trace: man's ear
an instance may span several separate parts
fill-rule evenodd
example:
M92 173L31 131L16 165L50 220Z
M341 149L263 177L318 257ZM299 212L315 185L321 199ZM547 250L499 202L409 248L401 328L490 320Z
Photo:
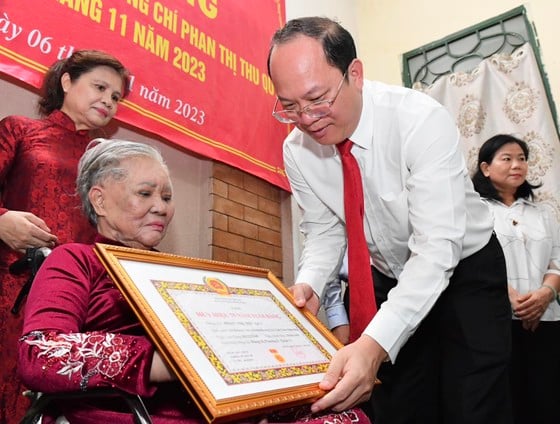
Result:
M104 202L104 191L102 187L98 186L93 186L90 190L88 196L91 204L97 216L105 216L106 214Z
M364 73L363 68L363 64L360 60L356 58L350 64L347 71L349 80L354 83L359 90L361 90L363 86Z
M480 165L480 169L483 174L485 177L489 177L489 172L488 167L489 169L489 164L485 162L482 162Z

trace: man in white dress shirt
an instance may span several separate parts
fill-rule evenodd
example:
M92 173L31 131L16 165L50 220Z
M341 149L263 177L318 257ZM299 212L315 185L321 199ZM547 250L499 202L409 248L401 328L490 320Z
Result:
M511 423L507 374L510 340L510 307L507 295L505 263L502 251L492 231L492 221L488 210L473 189L459 146L459 134L451 116L440 104L420 92L366 80L351 35L337 23L324 17L293 19L273 36L267 65L278 95L273 114L280 122L293 123L296 127L284 141L284 160L292 191L303 212L301 226L305 239L298 275L292 290L297 304L317 311L326 283L336 277L346 245L342 165L335 145L349 138L362 175L365 207L364 228L373 266L378 311L360 338L337 352L320 387L329 392L311 406L313 411L331 408L339 411L369 399L376 376L382 381L371 396L375 411L375 424L433 423Z

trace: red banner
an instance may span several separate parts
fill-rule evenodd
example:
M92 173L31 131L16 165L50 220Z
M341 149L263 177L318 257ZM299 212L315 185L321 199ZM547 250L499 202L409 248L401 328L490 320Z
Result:
M36 87L40 86L44 72L55 60L67 57L76 49L100 49L115 55L133 74L130 96L120 105L117 119L160 136L172 143L209 158L225 162L288 190L288 185L283 166L281 144L288 131L287 126L276 122L271 115L275 97L273 85L266 71L266 58L271 36L285 21L284 0L1 0L0 5L0 70Z

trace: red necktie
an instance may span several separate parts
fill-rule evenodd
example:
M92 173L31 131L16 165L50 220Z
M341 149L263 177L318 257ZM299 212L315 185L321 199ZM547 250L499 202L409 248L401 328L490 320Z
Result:
M344 206L346 221L346 227L348 243L348 265L350 325L350 342L355 341L367 326L377 311L375 300L373 279L371 270L369 249L366 242L363 224L364 216L364 197L360 170L355 157L351 154L352 142L348 139L337 145L342 160L344 183Z

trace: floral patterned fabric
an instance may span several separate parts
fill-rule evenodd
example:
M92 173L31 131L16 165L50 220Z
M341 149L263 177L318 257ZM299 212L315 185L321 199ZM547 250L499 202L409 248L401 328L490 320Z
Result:
M204 423L203 417L178 382L155 386L148 381L154 349L138 320L96 256L93 245L69 244L57 248L50 254L38 273L29 295L25 312L23 335L19 347L19 373L25 384L33 390L45 392L75 391L101 387L112 387L143 396L148 410L155 424L186 423ZM132 423L132 415L126 411L126 405L113 399L100 399L93 401L58 404L58 413L62 413L70 422L89 423ZM317 417L305 413L305 407L282 411L270 417L270 421L290 422L333 423L370 422L361 410L352 410L339 414L328 414ZM53 422L54 414L43 419L45 423ZM99 236L96 241L115 244Z
M73 121L61 111L55 111L45 119L38 120L23 117L9 116L0 121L0 215L10 210L31 212L45 221L61 243L76 241L90 243L93 239L95 232L85 218L81 216L79 200L74 194L77 164L90 139L87 131L76 131ZM0 370L0 423L17 423L30 403L21 394L24 389L16 375L17 341L21 334L21 315L13 315L10 311L19 292L27 277L26 273L15 276L8 272L9 265L22 256L0 241L0 352L2 359Z
M543 183L542 187L536 192L536 201L548 206L560 219L560 166L560 146L557 132L535 56L530 44L526 43L510 54L496 54L484 60L472 71L468 73L457 72L441 78L430 86L415 85L414 88L424 92L437 100L447 108L454 116L461 135L462 147L469 170L473 174L476 170L478 151L484 141L496 134L511 134L527 142L530 150L528 180L534 184Z
M90 377L98 375L108 379L116 377L123 372L123 368L129 359L129 346L122 336L109 333L89 333L57 334L53 332L45 333L38 331L34 331L22 338L28 345L37 347L37 358L45 358L45 369L55 361L60 368L55 372L59 375L68 377L68 381L72 382L76 377L80 377L79 386L83 391L87 389ZM134 345L134 339L131 344Z
M28 297L24 317L23 336L20 341L18 364L19 374L28 388L44 392L75 391L98 387L115 387L131 393L137 393L143 396L152 396L155 391L148 378L154 349L135 316L99 261L91 245L73 243L57 247L47 258L36 277ZM69 405L68 418L70 420L75 405ZM98 241L111 242L99 237Z

